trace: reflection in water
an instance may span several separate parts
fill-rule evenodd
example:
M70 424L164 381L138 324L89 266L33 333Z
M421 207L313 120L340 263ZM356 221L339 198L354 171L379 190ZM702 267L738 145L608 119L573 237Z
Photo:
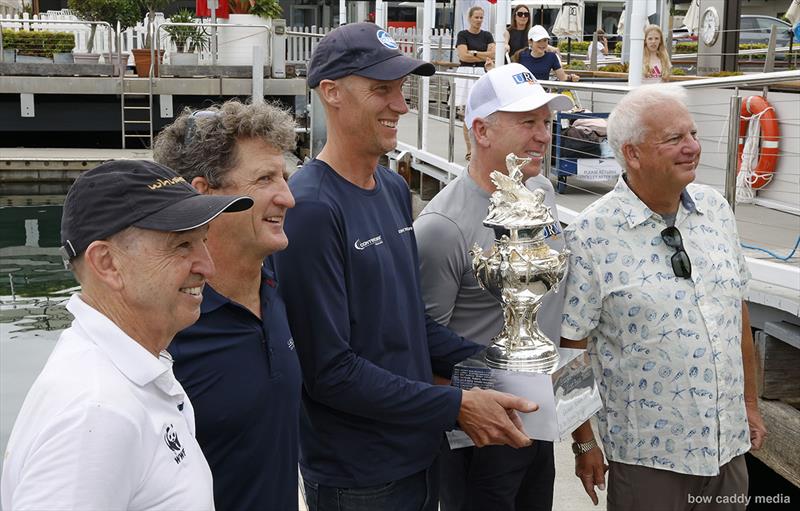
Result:
M8 339L28 338L22 333L39 330L50 331L68 328L73 318L71 314L66 310L65 306L71 293L78 288L59 296L24 298L18 297L11 302L10 297L4 296L0 297L0 323L12 323L13 325L8 331Z
M2 328L8 339L31 337L24 332L39 330L53 331L68 327L72 318L64 307L71 293L79 289L72 275L64 266L58 251L60 243L60 226L63 198L29 196L4 199L3 204L14 204L9 206L0 206L0 323L11 323L12 327Z

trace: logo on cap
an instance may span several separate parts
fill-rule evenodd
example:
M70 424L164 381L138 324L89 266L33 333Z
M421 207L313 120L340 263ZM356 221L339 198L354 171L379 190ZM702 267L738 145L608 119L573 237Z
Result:
M512 77L515 83L518 84L529 83L533 84L537 83L535 77L529 72L523 72L513 75Z
M376 35L380 43L386 47L392 50L397 50L398 46L395 40L384 30L379 30Z
M174 185L179 183L186 182L184 178L180 176L178 176L168 179L159 179L147 185L150 190L155 190L167 186Z

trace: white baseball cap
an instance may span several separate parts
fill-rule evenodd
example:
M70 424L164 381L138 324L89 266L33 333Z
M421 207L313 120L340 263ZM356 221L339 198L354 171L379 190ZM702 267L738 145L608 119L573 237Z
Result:
M540 25L535 25L529 30L528 35L528 40L539 41L543 39L550 39L550 35L544 27Z
M472 124L476 118L484 118L497 111L508 112L526 112L535 110L545 105L549 105L550 109L558 111L571 109L574 105L570 98L562 94L555 94L547 93L528 69L519 63L513 63L494 68L479 78L473 86L469 95L466 107L465 118L468 128L472 128Z

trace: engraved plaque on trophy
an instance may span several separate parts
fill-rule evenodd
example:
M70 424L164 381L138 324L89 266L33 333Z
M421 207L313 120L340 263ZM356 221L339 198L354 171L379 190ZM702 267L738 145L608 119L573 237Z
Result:
M491 195L488 214L483 223L495 231L495 242L487 254L476 244L470 252L478 284L501 303L504 317L503 328L482 356L464 361L455 367L451 384L466 389L477 386L516 394L539 404L539 411L520 415L530 438L555 441L568 434L600 409L601 402L588 357L584 351L560 348L540 331L535 317L545 293L557 288L566 271L569 252L552 250L544 241L554 221L550 208L544 204L543 190L530 191L523 183L521 169L531 160L518 158L512 153L506 157L508 175L494 170L490 176L497 189ZM472 445L471 440L461 431L447 433L452 448Z

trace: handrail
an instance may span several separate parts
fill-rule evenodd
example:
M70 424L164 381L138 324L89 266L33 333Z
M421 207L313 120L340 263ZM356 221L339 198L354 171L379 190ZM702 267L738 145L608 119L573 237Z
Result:
M800 80L800 71L795 70L791 71L782 71L766 73L758 73L734 76L709 78L695 80L682 82L676 82L676 84L688 89L708 87L737 87L763 85L767 85L789 81Z
M318 38L322 38L327 34L321 33L308 32L304 32L292 31L288 30L285 32L287 36L298 36L305 37L303 36Z
M734 98L740 97L740 88L766 86L792 81L800 81L800 71L778 71L780 72L758 73L734 76L706 78L690 81L674 82L674 84L688 89L715 88L734 88ZM454 120L452 113L454 109L454 95L450 94L448 101L448 108L451 113L448 120L450 133L448 138L447 165L437 165L437 161L445 159L440 156L404 143L401 147L410 153L413 157L430 165L436 166L451 174L452 156L454 152L454 139L452 135ZM540 81L545 88L568 89L577 92L596 92L618 94L625 94L632 89L626 84L614 85L578 82ZM730 184L735 183L737 170L736 160L738 137L728 137L726 152L734 156L727 161L725 172L725 181L728 185L725 191L726 198L731 204L735 204L735 187ZM435 76L444 78L451 82L455 78L476 80L480 77L476 75L463 75L452 72L437 72ZM545 162L544 174L548 175L550 162L548 158ZM738 121L730 122L738 131Z
M172 22L166 21L159 24L155 33L155 47L151 43L151 66L149 75L152 81L153 75L155 50L160 51L160 36L159 32L161 28L166 26L211 27L215 29L220 27L229 28L239 27L246 28L261 28L265 29L269 36L272 34L272 28L265 24L235 24L221 23L199 22L195 23L179 22ZM268 37L268 47L264 49L268 58L268 65L272 67L271 37ZM212 50L212 64L216 64L216 53ZM214 37L218 33L214 30Z
M46 20L20 19L0 18L0 28L2 28L3 23L10 24L50 24L73 25L79 24L82 25L91 25L106 26L108 29L108 39L109 45L108 50L110 55L113 50L112 37L114 30L108 22L104 21L69 20ZM4 62L3 45L2 31L0 30L0 62Z

